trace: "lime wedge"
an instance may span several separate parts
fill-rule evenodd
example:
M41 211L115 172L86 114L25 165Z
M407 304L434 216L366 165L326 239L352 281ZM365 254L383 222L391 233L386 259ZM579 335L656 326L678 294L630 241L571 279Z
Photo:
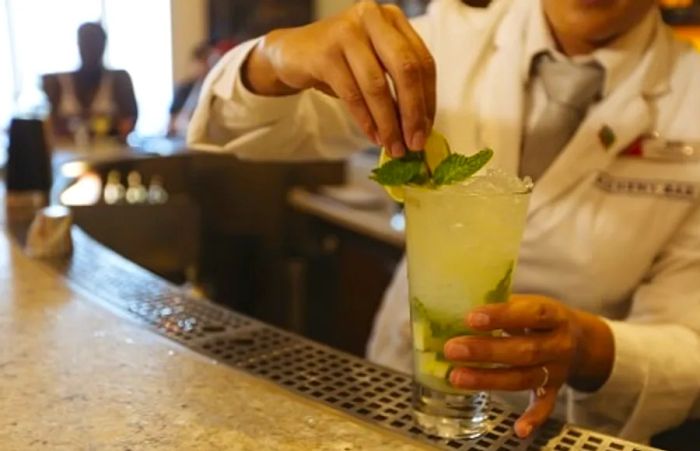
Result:
M384 188L390 197L395 201L400 203L404 203L404 190L403 186L386 186L385 184ZM382 148L380 154L378 165L379 168L392 159L387 152L385 148Z
M425 159L430 173L433 174L436 169L444 159L448 157L451 153L450 147L445 137L437 131L433 130L427 140L425 147Z
M451 151L448 143L445 137L437 131L433 130L427 139L424 151L426 164L431 175L442 161L450 155ZM391 198L397 202L404 203L404 191L403 186L383 186ZM386 163L392 159L386 149L382 147L379 158L378 167L382 167Z

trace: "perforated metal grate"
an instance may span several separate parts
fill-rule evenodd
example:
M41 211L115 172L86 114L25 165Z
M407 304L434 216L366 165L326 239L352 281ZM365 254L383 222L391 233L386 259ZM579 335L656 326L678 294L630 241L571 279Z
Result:
M513 435L512 428L518 415L502 406L494 406L490 413L492 426L491 431L476 440L446 440L427 436L414 426L411 414L411 379L406 375L392 371L251 319L205 301L188 297L168 283L105 249L77 229L74 233L75 251L71 261L53 263L75 286L99 295L101 300L143 322L161 334L197 352L210 356L218 361L277 384L297 394L317 401L362 420L444 450L511 451L554 450L559 451L599 450L606 451L647 451L652 449L551 421L546 424L534 438L523 441Z

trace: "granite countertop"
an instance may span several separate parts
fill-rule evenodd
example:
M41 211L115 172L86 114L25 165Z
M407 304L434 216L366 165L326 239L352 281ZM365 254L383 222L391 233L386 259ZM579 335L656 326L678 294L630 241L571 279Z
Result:
M417 450L425 447L354 421L319 405L298 398L272 385L216 363L151 332L92 301L100 293L81 293L70 287L62 277L40 262L30 260L12 240L4 226L0 234L0 344L0 448L8 450L303 450Z

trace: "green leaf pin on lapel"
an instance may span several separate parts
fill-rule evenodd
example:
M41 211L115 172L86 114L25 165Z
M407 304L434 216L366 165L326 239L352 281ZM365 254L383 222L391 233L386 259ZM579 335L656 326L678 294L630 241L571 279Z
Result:
M604 125L599 132L599 138L601 143L605 148L607 150L611 148L616 142L617 138L614 132L610 126Z

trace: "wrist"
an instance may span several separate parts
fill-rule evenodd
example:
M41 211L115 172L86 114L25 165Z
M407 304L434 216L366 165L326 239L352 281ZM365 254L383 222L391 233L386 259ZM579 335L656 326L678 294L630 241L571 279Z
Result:
M299 91L283 83L277 75L275 68L266 54L266 50L267 42L271 35L268 35L255 46L246 59L241 70L242 84L250 91L255 94L263 96L283 96L298 93Z
M573 389L584 392L594 392L600 389L606 382L612 370L615 355L613 334L608 324L597 316L586 312L574 311L576 327L576 351L569 378L568 383Z

